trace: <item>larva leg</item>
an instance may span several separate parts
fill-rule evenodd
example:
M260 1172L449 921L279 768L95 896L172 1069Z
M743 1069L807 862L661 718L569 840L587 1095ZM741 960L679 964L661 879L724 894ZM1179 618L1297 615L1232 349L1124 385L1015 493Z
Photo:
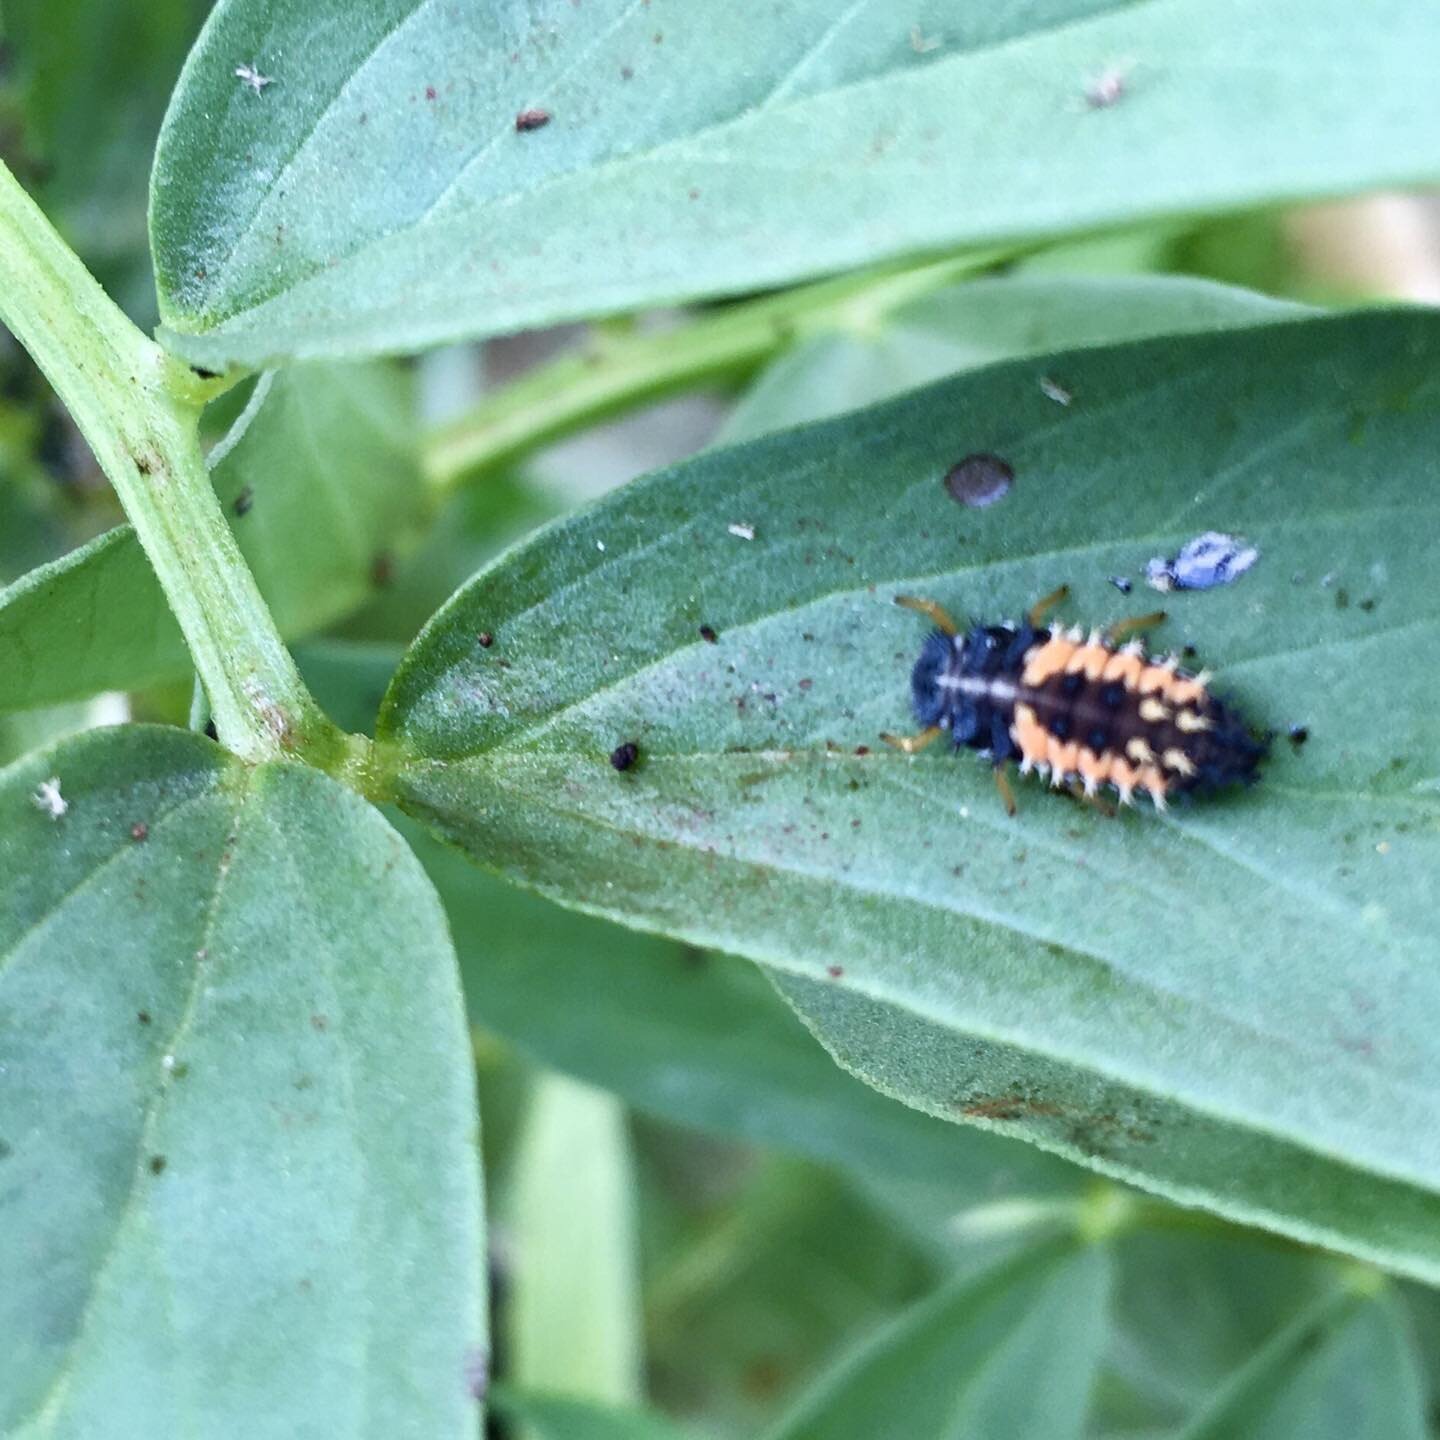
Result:
M945 731L939 726L931 726L916 735L910 736L898 736L883 732L880 737L883 741L906 754L915 754L927 747Z
M1108 642L1112 645L1127 635L1157 627L1166 620L1167 614L1163 611L1155 611L1144 615L1122 619L1105 628L1103 633Z
M1017 812L1017 807L1013 791L1008 778L1008 762L995 766L994 771L996 787L1006 811L1007 815L1013 818Z
M1039 628L1045 616L1069 596L1069 584L1061 586L1035 603L1027 613L1028 624L1033 628Z
M907 595L896 595L893 600L897 605L914 610L929 617L941 632L948 636L955 636L958 632L959 628L946 610L933 600Z

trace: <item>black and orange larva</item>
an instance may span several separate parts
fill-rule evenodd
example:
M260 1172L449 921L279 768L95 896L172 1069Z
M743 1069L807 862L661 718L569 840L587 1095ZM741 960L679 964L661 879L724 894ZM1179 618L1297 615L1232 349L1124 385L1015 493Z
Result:
M1139 791L1163 809L1171 797L1258 779L1257 765L1267 752L1266 741L1251 734L1242 717L1210 692L1207 673L1191 674L1179 668L1177 657L1149 658L1141 640L1119 643L1121 636L1162 621L1160 613L1089 632L1041 626L1044 614L1067 595L1064 587L1035 605L1020 624L976 625L963 632L937 603L903 595L896 602L927 615L937 623L912 671L912 702L923 731L914 737L882 737L910 754L948 733L956 749L968 746L991 758L1007 809L1015 811L1005 774L1009 760L1018 759L1021 773L1037 772L1090 798L1109 785L1125 804Z

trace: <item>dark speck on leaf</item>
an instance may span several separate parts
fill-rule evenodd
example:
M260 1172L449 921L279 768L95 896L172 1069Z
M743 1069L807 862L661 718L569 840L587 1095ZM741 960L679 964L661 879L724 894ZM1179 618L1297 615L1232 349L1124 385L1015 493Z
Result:
M1133 583L1128 577L1121 575L1111 575L1108 582L1121 593L1126 595L1130 594L1133 588Z
M328 1028L328 1018L324 1013L318 1012L313 1012L310 1017L310 1021L311 1025L315 1030L323 1032Z
M1306 743L1309 737L1308 727L1296 723L1289 728L1288 737L1292 743L1297 749Z
M628 81L633 79L634 73L633 66L625 65L620 68L620 75L623 80Z
M486 649L490 648L494 642L494 637L492 633L487 631L482 631L477 634L477 641L481 648Z
M130 835L133 841L137 842L144 842L148 837L149 832L147 822L139 821L133 824L130 829Z
M378 588L387 587L393 577L394 565L393 559L388 552L383 551L376 554L372 561L371 568L371 581Z
M1014 471L1008 462L997 456L985 453L976 453L962 458L945 476L944 483L948 492L957 502L970 508L985 508L997 502L1007 494L1014 482Z
M867 756L870 752L870 747L863 745L857 745L853 753L857 756Z
M148 1011L144 1010L139 1010L136 1017L139 1024L146 1026L152 1024L152 1017Z
M708 624L702 624L699 628L699 633L702 639L711 644L718 643L719 636L716 630Z
M831 964L826 967L826 972L829 977L833 979L837 979L842 977L844 973L843 966L836 964Z
M165 1170L167 1163L166 1158L162 1155L157 1154L150 1157L148 1167L151 1173L158 1176Z
M1373 597L1367 597L1359 600L1359 607L1362 611L1369 612L1374 610L1377 602Z
M197 366L192 366L193 373L202 379L211 379L218 378L220 372L217 372Z
M1348 608L1350 603L1349 591L1342 587L1336 590L1335 595L1335 604L1337 609L1343 610Z
M427 101L434 101L437 97L437 92L434 86L425 86L425 97Z
M610 763L618 771L623 772L629 770L636 762L639 756L638 744L630 740L617 746L610 755Z
M531 108L519 112L515 118L515 128L517 132L523 133L537 130L549 124L552 117L549 111L539 108Z
M254 496L252 487L246 484L237 494L232 504L233 513L238 517L243 516L252 508Z

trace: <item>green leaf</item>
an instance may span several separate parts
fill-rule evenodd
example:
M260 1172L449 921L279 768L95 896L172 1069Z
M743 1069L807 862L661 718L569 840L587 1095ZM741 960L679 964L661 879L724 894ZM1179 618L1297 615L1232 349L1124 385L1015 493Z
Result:
M894 1432L896 1416L904 1416L904 1434L912 1440L963 1440L974 1435L993 1440L1064 1440L1080 1436L1105 1337L1108 1270L1104 1250L1092 1246L1080 1251L1058 1241L1019 1256L977 1277L968 1276L914 1306L859 1353L838 1365L772 1434L772 1440L863 1440Z
M641 1346L634 1183L625 1115L615 1098L560 1076L546 1075L537 1085L516 1159L507 1209L513 1242L514 1278L508 1307L511 1357L507 1371L520 1386L614 1404L636 1403L640 1397Z
M1401 1307L1388 1291L1366 1300L1341 1290L1318 1302L1309 1313L1275 1336L1234 1378L1233 1383L1183 1429L1183 1440L1331 1440L1424 1440L1428 1433L1418 1359Z
M239 439L212 470L212 478L243 552L283 633L293 637L312 632L354 609L382 584L392 560L416 542L427 502L420 479L409 382L394 366L311 366L277 374L251 415L237 422ZM105 689L133 689L183 678L193 671L182 637L133 530L127 524L28 574L0 595L0 669L6 676L0 708L19 709L90 695Z
M1388 0L1361 13L1345 0L1294 0L1264 7L1200 0L1118 5L1111 0L1050 0L1008 12L923 0L898 17L886 0L857 0L839 13L829 0L758 9L737 26L732 6L713 0L658 11L622 0L552 0L522 9L385 0L359 10L342 0L278 8L266 0L227 0L216 8L186 67L162 132L152 182L151 232L170 343L201 364L402 350L688 297L746 292L904 254L1045 237L1141 219L1433 178L1440 94L1414 62L1436 42L1434 14L1417 0ZM1107 76L1119 76L1116 104L1086 103ZM243 63L271 81L256 92L235 71ZM516 125L526 110L550 116L542 129Z
M646 1278L647 1359L671 1409L704 1415L730 1434L752 1435L773 1420L777 1402L786 1403L832 1361L839 1346L849 1347L902 1307L935 1288L935 1261L915 1238L867 1203L832 1169L773 1157L755 1165L732 1202L717 1208L713 1193L696 1230L662 1248L653 1241L647 1250L659 1251Z
M496 1389L494 1403L497 1413L532 1440L680 1440L684 1433L656 1412L619 1408L529 1391L517 1391L507 1387Z
M731 956L710 954L569 910L485 873L403 816L398 826L427 871L445 906L458 957L472 1024L505 1038L532 1060L615 1093L639 1109L683 1125L741 1138L844 1167L911 1199L919 1189L940 1226L966 1207L1016 1197L1044 1199L1073 1195L1079 1172L1029 1147L976 1131L964 1131L885 1098L838 1069L752 965ZM322 639L300 646L295 653L305 681L328 714L349 731L368 728L401 652L392 646Z
M1339 1261L1277 1242L1271 1236L1217 1227L1208 1233L1189 1233L1182 1229L1137 1230L1126 1234L1115 1244L1116 1279L1109 1367L1173 1420L1192 1412L1275 1333L1335 1286ZM1182 1226L1188 1217L1178 1213L1173 1218Z
M424 633L393 680L379 733L400 748L400 803L483 861L563 901L771 964L829 1048L872 1083L934 1114L1003 1129L1178 1199L1434 1278L1440 1275L1440 1149L1431 1012L1438 1004L1427 877L1440 868L1439 730L1430 694L1440 602L1431 583L1429 469L1440 435L1440 324L1424 313L1378 313L1092 350L978 371L858 414L709 455L642 481L518 548L460 592ZM1233 587L1173 596L1168 642L1195 645L1258 725L1311 727L1304 750L1280 742L1260 788L1166 817L1139 810L1112 821L1027 785L1018 821L1005 818L984 767L933 750L913 759L888 751L877 735L907 725L908 672L924 630L891 596L917 590L974 616L1013 617L1064 580L1075 589L1067 617L1102 624L1146 607L1108 582L1212 526L1248 535L1261 561ZM1018 477L1004 501L981 511L956 506L941 477L973 450L1006 456ZM1050 371L1074 390L1075 404L1058 408L1036 385ZM618 773L610 753L632 740L639 761Z
M883 325L815 337L794 347L767 369L728 417L719 439L730 444L789 426L842 414L949 375L1011 358L1156 336L1239 328L1300 318L1307 308L1245 290L1182 277L1149 275L1102 277L1020 274L953 285L888 311ZM1066 387L1063 376L1043 376L1058 404L1085 403Z
M130 726L84 734L0 771L0 1180L7 1243L0 1247L0 1430L9 1435L333 1437L471 1436L476 1420L468 1373L484 1354L482 1237L472 1080L450 947L436 896L401 840L367 804L315 771L291 766L244 767L201 736Z
M1070 1168L998 1137L963 1131L889 1100L840 1071L754 968L729 956L707 954L570 911L477 871L464 857L419 832L409 836L446 906L460 961L472 1022L507 1038L532 1058L616 1093L641 1109L674 1122L743 1138L895 1182L922 1182L942 1194L949 1211L1010 1195L1051 1195L1071 1190Z

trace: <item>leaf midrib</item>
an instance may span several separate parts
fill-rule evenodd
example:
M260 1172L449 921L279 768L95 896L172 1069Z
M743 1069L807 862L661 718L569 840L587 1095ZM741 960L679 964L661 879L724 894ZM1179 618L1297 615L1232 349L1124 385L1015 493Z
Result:
M147 1168L144 1161L160 1110L170 1090L163 1077L153 1088L142 1113L131 1180L102 1253L93 1268L88 1290L63 1356L44 1395L19 1423L21 1430L32 1423L52 1429L58 1411L68 1394L85 1336L110 1269L122 1247L124 1234L137 1210L137 1202L146 1185ZM242 814L253 791L253 771L241 770L241 782L225 794L233 801L229 826L229 859L216 864L215 882L200 933L199 954L209 949L226 881L233 870L239 853ZM198 958L193 960L181 1015L160 1054L173 1056L193 1023L203 977L213 977L213 970ZM154 843L155 831L192 803L221 796L219 790L212 790L174 806L152 826L149 843ZM174 1334L174 1312L166 1312Z

